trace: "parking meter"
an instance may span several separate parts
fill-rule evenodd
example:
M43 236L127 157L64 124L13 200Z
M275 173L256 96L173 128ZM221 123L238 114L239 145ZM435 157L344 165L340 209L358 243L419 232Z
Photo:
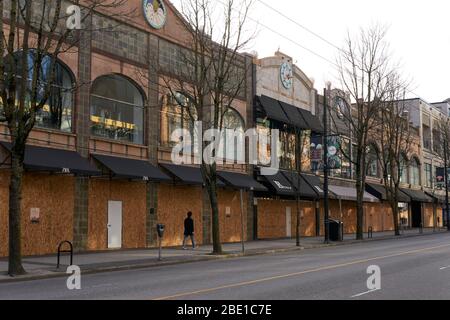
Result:
M157 227L157 233L159 238L162 238L164 234L165 226L164 224L157 224L156 229Z
M162 260L161 254L162 248L162 238L164 234L165 226L164 224L157 224L156 229L157 229L157 233L159 240L159 247L158 260Z

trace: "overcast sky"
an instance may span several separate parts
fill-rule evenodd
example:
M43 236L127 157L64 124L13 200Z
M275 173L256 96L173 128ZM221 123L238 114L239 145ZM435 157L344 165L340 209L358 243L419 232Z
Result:
M388 40L395 57L401 62L404 73L414 81L413 92L429 102L440 102L450 97L450 26L450 2L446 0L376 0L305 0L261 0L338 46L342 47L347 31L357 32L360 27L366 27L373 23L381 23L389 26ZM320 40L263 5L259 0L255 0L250 17L260 23L258 35L249 51L254 50L258 52L259 57L271 56L279 47L282 52L293 57L295 63L311 78L315 78L315 87L320 91L328 79L336 84L334 66L288 40L266 29L263 25L270 27L286 37L332 61L336 61L337 49ZM172 1L177 7L181 0Z

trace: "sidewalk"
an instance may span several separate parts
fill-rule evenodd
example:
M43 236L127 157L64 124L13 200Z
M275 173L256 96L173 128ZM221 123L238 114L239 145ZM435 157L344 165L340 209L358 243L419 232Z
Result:
M180 247L172 248L162 248L162 261L158 261L158 249L147 249L108 251L97 252L75 253L73 264L78 265L83 274L151 267L193 262L242 256L242 243L237 243L223 244L224 254L219 256L211 256L212 246L208 245L201 246L195 249L184 250ZM24 276L13 278L7 275L8 262L6 258L0 258L0 283L4 282L26 280L64 276L70 259L68 255L61 254L61 267L56 270L56 254L52 255L27 257L23 257L23 265L28 274ZM344 235L344 242L334 242L325 245L322 237L301 238L301 247L296 247L294 239L259 240L245 242L245 255L253 255L309 249L314 248L359 243L355 238L354 234ZM444 229L424 229L422 234L419 229L405 230L400 238L415 236L422 236L444 231ZM371 241L396 238L393 232L374 233L372 239L367 239L362 241Z

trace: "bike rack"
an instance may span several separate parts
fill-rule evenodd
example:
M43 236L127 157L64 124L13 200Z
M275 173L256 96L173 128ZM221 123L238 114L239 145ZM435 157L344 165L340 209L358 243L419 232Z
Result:
M369 227L368 230L368 238L371 238L369 239L373 238L373 227Z
M60 242L59 246L58 244L57 261L57 269L59 269L60 263L60 254L63 253L70 253L70 265L74 264L73 263L73 246L71 242L67 240ZM64 244L68 244L70 246L70 250L61 250L61 249Z

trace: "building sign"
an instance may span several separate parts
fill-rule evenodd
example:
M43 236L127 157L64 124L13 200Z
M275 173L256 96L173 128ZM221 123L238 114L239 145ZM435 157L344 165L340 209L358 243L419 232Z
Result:
M292 187L291 186L287 186L283 185L280 181L274 180L275 185L277 186L279 190L292 190Z
M143 8L145 17L150 26L156 29L161 29L165 24L167 17L167 11L163 0L143 0Z
M322 136L311 136L311 147L310 152L311 168L313 172L323 170L323 140ZM341 144L341 137L337 136L330 136L327 138L328 148L328 169L340 169L342 165L340 154Z
M435 176L436 182L436 188L439 189L444 189L445 187L445 181L444 168L436 168L436 178ZM448 177L448 181L450 181L450 168L448 168L447 171Z
M39 223L40 217L40 209L38 208L31 208L30 211L30 221L33 223Z

